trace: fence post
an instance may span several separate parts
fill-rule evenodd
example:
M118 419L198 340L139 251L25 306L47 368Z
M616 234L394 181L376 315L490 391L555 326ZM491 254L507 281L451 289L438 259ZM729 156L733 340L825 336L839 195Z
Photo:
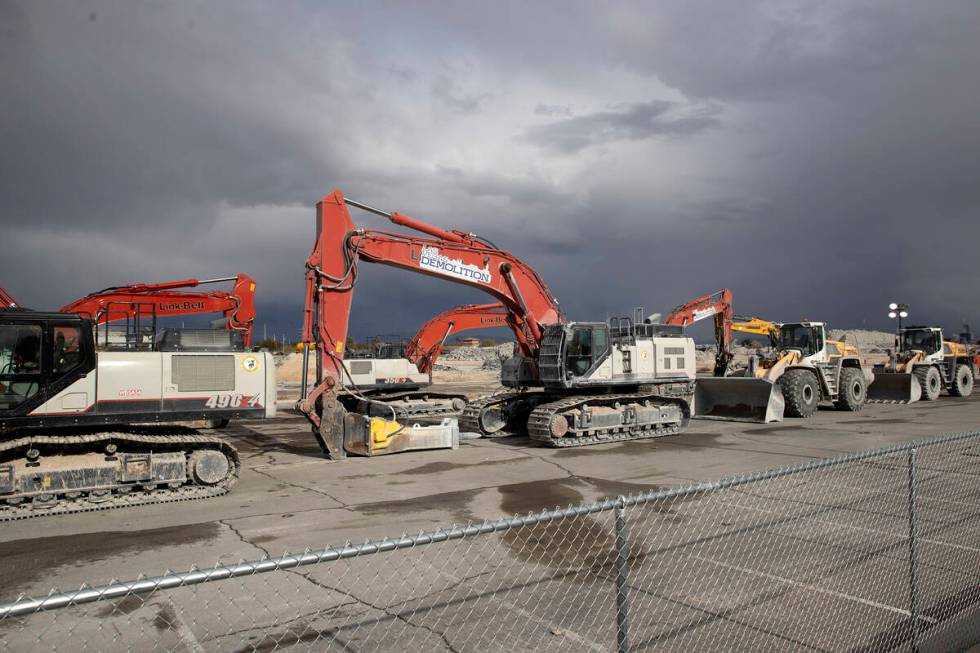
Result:
M919 614L917 540L917 510L916 497L917 493L916 480L916 448L910 448L908 458L908 504L909 510L908 515L909 523L908 527L909 535L909 598L911 625L911 651L918 651L917 645L919 632Z
M625 498L620 495L615 508L615 531L616 553L615 567L616 575L617 643L617 649L619 653L625 653L628 649L628 612L627 571L629 550L624 509L625 505Z

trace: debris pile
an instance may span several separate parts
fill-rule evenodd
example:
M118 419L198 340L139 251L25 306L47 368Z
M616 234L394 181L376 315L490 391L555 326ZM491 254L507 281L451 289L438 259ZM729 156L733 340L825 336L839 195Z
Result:
M489 370L499 370L503 360L514 356L514 342L509 342L493 347L458 347L445 351L441 358L446 360L465 361L483 361L482 369Z
M848 330L832 329L827 333L830 339L843 341L858 348L863 353L884 353L889 349L893 349L895 345L895 337L893 333L869 330Z

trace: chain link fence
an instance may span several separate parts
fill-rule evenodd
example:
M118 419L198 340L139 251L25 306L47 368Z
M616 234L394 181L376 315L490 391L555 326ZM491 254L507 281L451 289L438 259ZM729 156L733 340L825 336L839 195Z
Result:
M854 651L949 650L966 647L980 639L980 433L955 435L740 477L422 534L136 580L35 599L22 598L0 606L0 642L5 650L110 651L533 651L850 650Z

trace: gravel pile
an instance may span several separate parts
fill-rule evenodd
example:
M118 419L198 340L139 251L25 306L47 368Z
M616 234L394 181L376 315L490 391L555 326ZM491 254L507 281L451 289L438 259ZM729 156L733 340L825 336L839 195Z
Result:
M514 346L514 342L509 342L493 347L457 347L447 351L442 356L443 359L452 360L467 360L499 361L513 356Z
M867 330L849 330L831 329L829 332L830 339L843 341L858 348L863 353L883 353L888 349L894 349L895 337L893 333Z

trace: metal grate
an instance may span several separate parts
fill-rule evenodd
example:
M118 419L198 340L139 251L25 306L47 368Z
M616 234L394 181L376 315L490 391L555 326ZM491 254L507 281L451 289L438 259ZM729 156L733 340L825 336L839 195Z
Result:
M176 386L179 392L224 391L235 389L235 357L231 355L174 355L172 359L172 384Z
M374 364L370 361L351 361L349 364L350 373L359 375L371 373Z

